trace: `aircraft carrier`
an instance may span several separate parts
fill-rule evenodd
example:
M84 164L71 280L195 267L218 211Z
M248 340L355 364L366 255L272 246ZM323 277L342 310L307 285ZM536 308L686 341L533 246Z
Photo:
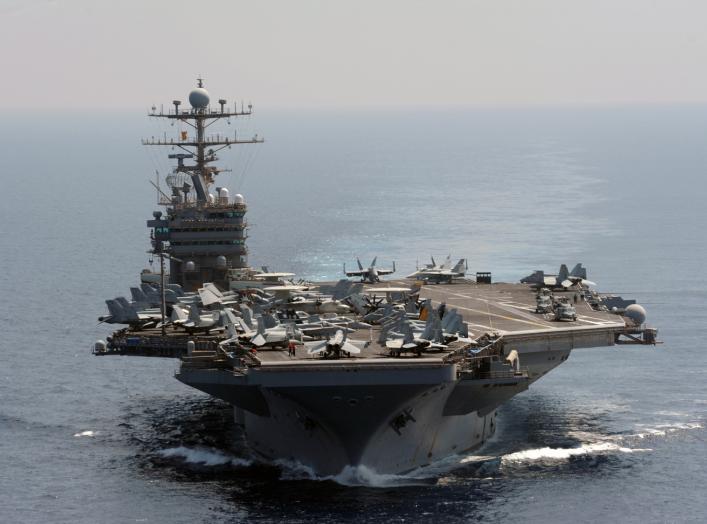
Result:
M212 165L220 149L261 142L262 138L207 133L213 123L247 117L252 107L230 106L221 98L214 107L201 80L189 96L189 109L176 99L169 110L153 108L148 115L176 122L175 136L152 137L142 143L176 149L174 170L166 178L167 190L155 184L164 213L156 210L147 224L151 231L152 257L159 261L159 271L144 271L130 296L106 300L109 312L100 321L126 325L95 345L93 354L180 358L177 380L230 403L253 452L266 460L286 459L301 463L321 475L336 474L348 467L365 466L380 473L405 472L454 454L478 448L495 433L497 408L567 359L573 349L628 344L655 344L657 331L645 325L645 311L633 301L594 292L580 263L570 273L563 264L557 276L537 272L517 283L494 283L490 272L467 276L464 264L432 263L407 277L381 281L381 276L394 270L378 270L375 264L346 274L356 279L333 282L294 281L293 275L248 267L246 199L214 184L220 170Z

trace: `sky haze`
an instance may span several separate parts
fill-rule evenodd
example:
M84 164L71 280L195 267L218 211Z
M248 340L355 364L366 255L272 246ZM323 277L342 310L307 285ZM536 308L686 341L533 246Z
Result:
M401 0L341 2L328 0L190 1L0 0L0 67L3 73L0 102L4 108L143 108L179 97L200 73L217 93L269 107L521 106L645 103L699 103L707 101L707 4L699 1L598 0L588 1L556 0L432 1Z

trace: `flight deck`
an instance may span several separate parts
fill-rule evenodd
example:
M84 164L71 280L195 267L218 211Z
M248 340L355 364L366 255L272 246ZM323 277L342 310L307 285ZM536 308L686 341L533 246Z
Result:
M586 290L562 290L552 292L555 298L563 297L576 309L576 321L556 320L554 313L536 313L537 290L529 284L502 283L484 284L465 279L443 284L423 284L412 279L398 279L366 285L365 293L382 306L387 302L398 302L406 296L417 296L417 302L421 303L429 299L437 311L443 303L446 313L456 311L468 325L469 338L475 339L485 334L497 334L510 341L561 339L571 337L577 347L588 345L613 345L621 334L630 333L623 316L593 307ZM112 353L132 355L180 357L197 364L203 354L205 362L214 362L213 354L226 336L223 329L189 333L173 327L167 330L167 336L162 336L160 328L124 329L115 333L111 341ZM361 350L359 354L348 355L339 362L379 359L391 360L391 351L380 338L381 326L372 322L368 328L349 329L347 339L358 344ZM252 353L255 365L283 364L288 363L299 365L325 360L319 355L309 354L300 342L292 355L284 342L280 346L263 347ZM397 359L443 359L467 345L467 340L451 341L446 348L425 350L421 354L405 353L398 355ZM312 285L325 289L337 283L323 282ZM193 341L192 359L188 354L188 344ZM582 337L592 339L591 343L581 344ZM386 291L395 288L410 290L394 292Z

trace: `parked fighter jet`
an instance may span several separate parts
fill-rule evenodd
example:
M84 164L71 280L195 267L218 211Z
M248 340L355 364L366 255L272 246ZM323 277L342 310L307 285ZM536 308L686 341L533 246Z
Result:
M399 356L404 352L413 352L419 357L424 349L443 349L447 347L446 345L428 340L424 333L418 337L415 336L409 324L404 324L402 329L403 333L403 337L390 339L385 342L386 347L390 352L390 356Z
M582 263L577 263L570 273L569 272L568 278L572 283L574 285L580 284L586 286L597 286L594 282L587 280L587 270L582 265Z
M323 354L324 358L332 357L339 359L342 353L348 355L361 353L361 347L367 343L366 341L348 340L346 332L340 329L336 331L333 337L327 339L322 341L312 342L305 342L305 346L308 354L312 355Z
M425 268L421 268L407 277L434 283L451 283L454 278L463 278L468 268L466 259L462 258L458 262L454 267L450 267L449 256L443 265L437 266L432 256L432 264L427 264Z
M171 323L176 326L180 326L184 328L190 333L202 330L207 332L211 329L220 326L220 311L209 312L202 314L197 306L193 304L188 304L186 311L176 304L172 310Z
M580 262L570 272L565 264L561 264L558 275L547 275L541 270L537 270L533 273L525 278L521 279L521 283L528 283L535 287L540 288L545 287L554 290L570 289L570 287L579 285L592 286L596 284L586 279L586 270Z
M386 348L390 351L391 356L399 356L403 352L414 352L419 357L424 349L443 349L447 347L445 343L445 338L442 324L438 315L433 310L427 317L424 328L421 332L416 333L410 322L404 320L400 317L398 331L387 331L384 335L386 339L385 344Z
M335 314L326 314L320 317L319 315L310 315L299 310L295 319L287 318L283 319L283 325L288 326L290 325L304 336L311 337L331 336L338 330L342 330L348 333L354 332L358 329L370 329L372 325L346 317L339 316Z
M431 264L425 264L425 268L428 269L440 269L451 268L451 254L449 254L443 263L438 265L435 260L433 256L431 254Z
M359 269L358 271L346 271L346 267L344 263L344 274L349 277L356 276L361 278L361 282L375 283L380 281L380 276L394 273L396 269L395 266L395 262L393 262L393 269L384 269L376 267L377 257L375 257L368 268L364 269L359 259L357 257L357 262Z
M204 307L213 304L225 305L234 304L238 301L237 293L232 292L222 292L212 283L204 283L202 288L198 288L198 294Z
M135 304L128 301L123 297L117 297L115 300L105 300L110 314L106 316L99 317L99 322L105 322L111 324L126 324L137 327L153 327L162 320L160 310L152 308L150 309L145 309Z
M257 347L270 346L268 347L285 346L290 338L294 337L294 331L289 330L286 326L276 323L275 325L267 326L274 317L270 316L260 316L256 318L257 326L257 331L255 335L250 338L250 343Z

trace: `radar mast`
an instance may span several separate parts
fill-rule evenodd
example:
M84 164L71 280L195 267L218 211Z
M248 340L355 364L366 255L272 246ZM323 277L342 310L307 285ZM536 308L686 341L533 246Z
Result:
M164 111L153 106L148 115L152 117L179 121L192 128L193 132L181 131L176 139L168 137L143 139L142 144L148 146L167 146L180 149L184 152L168 156L179 161L174 173L184 173L189 176L196 195L196 202L208 202L208 188L213 184L216 175L225 170L209 165L218 159L216 153L225 148L229 148L234 145L262 143L264 140L256 135L250 138L240 138L235 130L232 135L218 134L206 135L206 129L223 118L228 119L252 115L252 105L248 104L247 109L241 104L240 110L235 102L232 108L226 108L227 100L218 99L219 109L210 107L210 95L204 87L203 78L198 78L196 88L191 91L188 98L191 109L180 109L182 102L178 100L173 100L174 109ZM189 191L182 185L178 190L185 193L185 202ZM193 160L194 164L186 164L184 160Z

